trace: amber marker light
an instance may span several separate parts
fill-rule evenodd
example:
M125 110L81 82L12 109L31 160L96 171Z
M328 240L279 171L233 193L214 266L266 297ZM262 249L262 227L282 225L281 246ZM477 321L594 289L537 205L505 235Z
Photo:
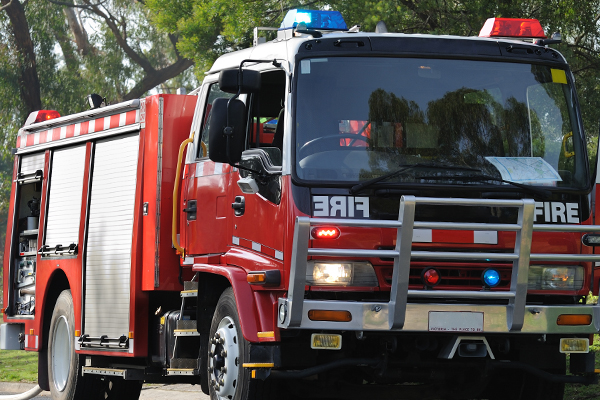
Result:
M592 321L592 315L588 314L560 314L557 319L557 325L567 325L571 326L576 325L590 325Z
M316 227L311 230L311 235L313 239L335 239L339 237L341 233L338 227Z
M257 271L249 272L247 276L247 282L252 285L280 286L281 280L281 274L279 270L270 270L266 271Z
M257 273L249 273L247 276L247 282L251 284L264 284L266 281L266 273L264 272L259 272Z
M309 310L308 315L309 319L313 321L319 321L342 322L348 322L352 321L352 314L348 311L326 310Z

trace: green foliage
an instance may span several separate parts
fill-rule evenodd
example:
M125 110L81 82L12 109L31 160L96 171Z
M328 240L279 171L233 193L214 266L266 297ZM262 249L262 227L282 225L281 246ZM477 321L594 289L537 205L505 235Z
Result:
M87 33L91 51L85 52L79 48L68 24L64 6L54 4L48 0L30 0L26 3L21 0L29 26L29 32L35 48L37 72L41 88L41 102L43 108L56 110L62 115L84 111L88 107L84 97L91 93L100 93L110 103L122 101L135 85L145 77L146 71L127 54L104 19L88 10L74 9L80 16ZM13 158L10 150L15 146L18 130L27 118L27 112L20 97L18 60L20 56L16 50L11 26L6 12L0 10L0 244L0 254L3 250L8 203L11 186ZM127 0L109 0L102 3L113 19L133 51L147 60L152 67L158 70L173 64L178 58L170 38L149 22L150 10L141 3ZM160 90L169 93L180 87L194 88L198 84L192 72L187 72L162 84Z
M253 39L253 28L259 26L278 27L289 7L283 5L283 1L269 0L264 1L187 0L147 0L146 4L152 13L152 20L158 27L166 32L178 34L180 38L178 49L183 56L194 59L196 63L196 74L200 80L204 71L209 69L215 59L224 53L250 47ZM323 6L329 2L323 1L313 1L299 0L293 7L303 8L303 4L311 4L311 8Z

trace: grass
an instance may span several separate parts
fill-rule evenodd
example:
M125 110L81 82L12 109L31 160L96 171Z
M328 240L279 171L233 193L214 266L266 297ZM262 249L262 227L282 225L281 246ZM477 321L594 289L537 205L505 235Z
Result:
M0 350L0 382L37 382L38 358L38 353L29 351L19 350ZM3 313L0 312L0 323L3 323Z
M10 351L8 350L2 350L0 353L0 381L7 382L37 382L38 354L34 352L19 350Z

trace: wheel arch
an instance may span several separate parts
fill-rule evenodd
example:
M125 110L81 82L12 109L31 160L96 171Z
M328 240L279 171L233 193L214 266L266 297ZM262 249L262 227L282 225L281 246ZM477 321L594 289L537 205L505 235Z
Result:
M246 279L246 272L240 268L230 267L217 267L211 266L209 270L205 270L201 267L197 268L199 285L197 314L198 330L201 335L209 333L211 323L214 312L220 296L227 287L232 287L236 301L238 315L242 331L244 338L250 342L258 342L258 332L260 324L258 316L257 305L251 288Z
M48 350L47 338L49 337L49 333L53 310L57 300L62 291L70 289L69 281L64 271L57 269L51 276L46 287L47 289L43 299L41 312L43 317L42 322L40 338L40 348L38 358L38 383L41 388L45 390L50 390L47 358Z

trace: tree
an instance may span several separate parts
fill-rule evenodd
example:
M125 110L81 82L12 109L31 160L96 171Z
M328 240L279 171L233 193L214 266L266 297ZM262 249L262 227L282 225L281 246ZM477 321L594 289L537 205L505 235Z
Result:
M146 92L158 86L162 92L171 92L179 86L196 87L196 81L190 69L194 61L181 55L177 49L178 35L161 33L148 21L149 11L141 1L114 0L0 0L0 242L4 243L7 210L11 185L13 158L10 150L15 146L17 132L30 112L41 109L55 109L63 115L86 110L85 96L94 92L106 97L111 103L144 96Z
M257 26L279 26L286 12L291 8L320 7L327 5L328 1L300 0L296 3L283 6L285 2L278 0L251 1L227 0L146 0L146 5L152 13L152 20L161 29L166 32L179 35L178 50L186 57L194 59L198 76L209 69L215 59L224 53L250 47L253 40L253 28Z

